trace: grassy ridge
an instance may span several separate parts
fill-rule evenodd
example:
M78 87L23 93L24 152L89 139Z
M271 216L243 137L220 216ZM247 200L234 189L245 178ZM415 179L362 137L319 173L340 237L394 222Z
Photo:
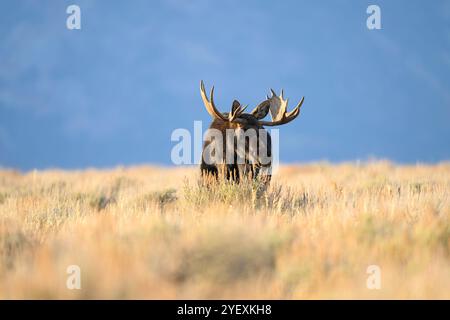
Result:
M283 166L273 180L270 189L262 196L257 195L251 182L237 186L223 183L213 188L199 186L197 169L174 169L147 167L119 168L108 170L16 172L0 170L0 298L327 298L450 298L450 164L427 166L397 166L383 161L363 165L331 165L324 163L299 166ZM81 267L82 290L67 290L68 265L77 265ZM368 265L377 265L381 268L382 286L380 290L367 290Z

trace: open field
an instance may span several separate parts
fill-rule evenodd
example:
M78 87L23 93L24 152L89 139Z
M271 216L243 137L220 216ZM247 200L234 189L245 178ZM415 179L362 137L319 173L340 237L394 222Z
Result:
M210 190L197 186L198 168L175 169L148 167L119 168L108 170L16 172L6 170L0 171L0 298L278 298L296 299L335 298L450 298L450 164L406 166L397 166L384 161L360 165L352 164L333 165L322 163L298 166L284 166L274 178L270 189L263 198L257 199L249 184L237 187L224 184ZM381 272L381 290L369 290L366 286L368 265L379 265ZM66 286L68 265L78 265L81 270L81 290L69 290Z

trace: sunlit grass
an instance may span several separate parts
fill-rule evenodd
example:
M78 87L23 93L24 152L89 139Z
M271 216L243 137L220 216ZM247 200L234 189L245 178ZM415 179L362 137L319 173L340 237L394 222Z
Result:
M200 184L198 169L183 168L173 169L150 167L119 168L107 170L63 171L34 171L24 174L6 170L0 171L0 298L332 298L450 298L450 164L399 166L385 162L376 162L363 165L350 164L332 165L321 163L298 166L284 166L273 178L270 188L261 194L258 183L248 181L238 185L230 183ZM68 290L66 286L66 268L70 265L81 266L82 290ZM366 286L368 265L379 265L382 273L382 289L369 291Z

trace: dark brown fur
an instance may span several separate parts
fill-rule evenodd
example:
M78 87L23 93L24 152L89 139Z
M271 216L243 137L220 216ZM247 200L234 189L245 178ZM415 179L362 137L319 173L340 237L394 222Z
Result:
M201 167L202 176L210 176L223 178L234 181L238 183L244 177L246 177L254 179L261 178L266 182L270 182L271 176L266 174L264 177L259 177L260 170L263 165L259 163L250 163L247 158L249 145L246 140L246 153L245 164L236 164L236 154L233 164L219 163L209 164L205 162L204 155L205 148L212 142L206 141L204 144L203 149ZM226 130L242 128L244 130L255 129L259 138L259 129L266 130L259 125L256 117L251 114L243 114L239 116L246 123L236 123L226 122L220 119L214 119L209 128L218 130L221 132L223 141L223 159L225 159L226 147ZM267 135L267 155L271 158L271 138L268 132ZM272 165L266 163L266 167ZM236 140L235 142L234 149L236 148Z

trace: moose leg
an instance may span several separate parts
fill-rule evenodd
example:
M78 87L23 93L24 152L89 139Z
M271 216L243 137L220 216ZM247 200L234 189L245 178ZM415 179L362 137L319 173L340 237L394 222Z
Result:
M214 178L214 180L217 179L218 175L218 170L216 166L214 165L210 165L203 162L202 162L200 167L201 171L201 175L203 179L204 180Z
M270 165L266 166L262 165L259 169L258 167L259 179L259 180L264 186L265 191L270 185L272 173Z
M240 179L240 175L239 173L238 166L235 164L230 164L232 165L227 165L226 176L227 180L230 180L234 182L239 183Z

